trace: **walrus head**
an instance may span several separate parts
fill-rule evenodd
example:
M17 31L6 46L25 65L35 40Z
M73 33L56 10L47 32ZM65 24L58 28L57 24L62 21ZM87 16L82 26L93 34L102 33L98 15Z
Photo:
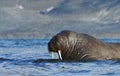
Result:
M83 45L86 45L88 43L87 39L82 34L81 37L79 37L80 35L77 33L72 31L66 30L65 30L61 32L56 35L52 38L48 44L48 51L52 53L52 58L54 58L53 52L54 52L58 53L59 59L64 60L75 60L73 59L78 60L83 59L84 56L88 54L86 54L84 54L84 51L86 51L86 52L87 53L87 51L89 48L86 48L88 47Z

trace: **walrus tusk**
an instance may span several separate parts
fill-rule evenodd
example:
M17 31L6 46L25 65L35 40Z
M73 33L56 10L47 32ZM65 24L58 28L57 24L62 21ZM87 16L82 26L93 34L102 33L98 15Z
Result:
M61 50L58 50L58 55L60 59L61 61L62 59Z
M53 60L54 58L54 52L51 52L52 58Z

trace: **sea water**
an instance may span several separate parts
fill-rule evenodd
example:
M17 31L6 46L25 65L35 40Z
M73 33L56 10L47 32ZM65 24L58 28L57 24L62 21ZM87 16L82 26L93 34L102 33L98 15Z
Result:
M47 46L49 39L0 39L0 76L119 76L120 74L120 62L118 61L105 60L101 61L97 61L83 62L79 61L75 62L73 61L64 62L57 60L57 56L56 54L56 59L52 60L51 57L52 56L48 53ZM101 39L102 41L107 42L117 43L118 41L120 44L120 39Z

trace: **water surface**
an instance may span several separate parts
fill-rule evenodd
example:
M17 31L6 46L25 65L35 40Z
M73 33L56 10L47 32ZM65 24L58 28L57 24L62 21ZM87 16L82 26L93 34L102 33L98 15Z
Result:
M61 75L68 76L119 76L120 74L120 62L118 61L105 60L101 61L94 61L86 62L76 61L61 61L57 60L57 55L55 55L56 57L56 59L52 60L50 55L47 50L47 44L49 41L49 39L0 39L0 76L54 76L63 76ZM107 42L111 42L113 43L120 42L120 39L101 39L102 41ZM39 58L39 62L38 60Z

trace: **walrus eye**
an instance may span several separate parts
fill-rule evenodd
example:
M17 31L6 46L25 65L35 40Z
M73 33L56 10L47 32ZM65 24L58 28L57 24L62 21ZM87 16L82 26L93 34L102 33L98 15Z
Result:
M60 59L61 61L62 59L61 50L58 50L58 55Z
M52 58L53 60L54 58L54 52L51 52Z

